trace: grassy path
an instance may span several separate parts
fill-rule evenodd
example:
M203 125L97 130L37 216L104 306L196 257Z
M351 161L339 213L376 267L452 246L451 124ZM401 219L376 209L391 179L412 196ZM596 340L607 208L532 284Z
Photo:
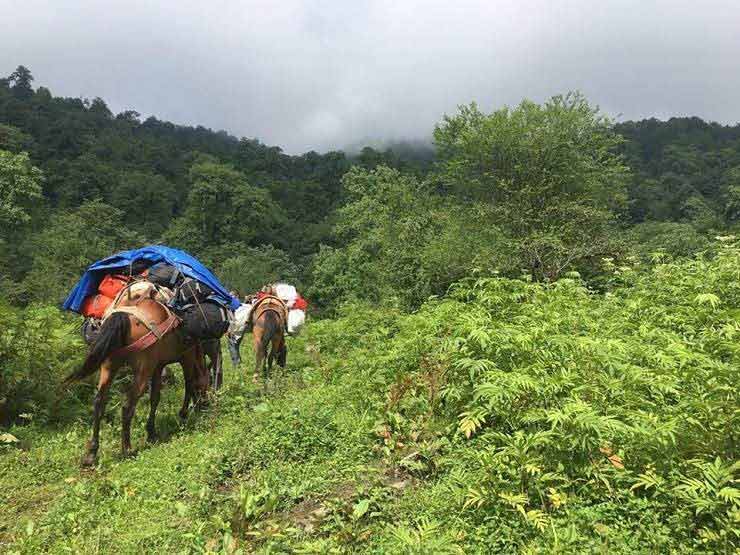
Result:
M141 398L132 437L137 455L124 461L119 455L121 396L114 394L103 429L98 470L81 472L78 463L89 429L88 420L71 423L55 430L31 425L12 430L22 441L22 447L4 451L0 457L0 551L14 553L189 553L250 551L300 542L309 550L323 551L324 539L310 540L316 521L332 511L321 504L328 497L339 497L351 504L357 479L368 472L368 433L373 424L342 401L342 393L321 382L312 361L305 354L304 340L293 340L290 368L267 397L261 397L241 372L227 371L226 384L209 410L181 424L176 417L182 389L181 379L165 388L158 413L158 425L162 440L156 445L146 445L144 427L149 398Z

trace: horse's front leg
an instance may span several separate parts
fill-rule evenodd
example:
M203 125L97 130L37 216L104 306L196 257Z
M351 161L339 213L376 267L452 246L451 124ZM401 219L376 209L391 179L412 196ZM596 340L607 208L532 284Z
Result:
M91 439L87 442L86 449L86 453L81 461L82 466L90 467L96 464L99 445L99 439L100 423L108 398L108 394L115 372L115 368L108 358L101 366L97 390L93 404L93 427Z
M211 361L211 387L216 390L220 389L223 383L223 358L221 352L221 346L220 339L216 339L211 342L209 349Z

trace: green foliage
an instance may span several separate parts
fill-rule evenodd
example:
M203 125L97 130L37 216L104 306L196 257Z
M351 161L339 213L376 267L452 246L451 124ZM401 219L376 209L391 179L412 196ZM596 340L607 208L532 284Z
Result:
M61 302L67 295L87 266L99 259L118 251L143 245L143 238L135 232L127 229L124 214L119 210L100 201L91 201L72 211L62 211L52 216L47 226L41 231L29 237L23 245L23 251L29 253L30 269L22 283L25 298L45 301L54 304Z
M166 229L174 213L177 200L177 191L173 183L160 175L137 171L132 171L120 176L118 184L109 195L109 203L125 214L128 227L136 231L145 237L156 238Z
M4 304L0 304L0 372L0 425L5 425L17 418L47 422L59 418L62 398L58 386L60 381L79 362L82 344L76 325L65 320L56 308L34 306L21 311L12 309Z
M692 257L701 252L710 252L714 250L714 245L708 236L699 232L693 225L686 223L662 222L646 222L635 225L625 232L628 249L643 262L648 263L658 258L663 259L674 259Z
M530 102L485 114L472 105L443 120L435 131L436 152L429 144L406 142L356 149L357 156L334 152L290 156L255 139L239 138L200 127L180 126L129 110L115 115L102 99L59 98L43 87L34 90L32 73L22 66L0 82L0 150L29 153L29 163L44 173L43 198L35 197L23 211L31 218L22 233L4 231L0 257L3 287L15 299L32 300L16 292L29 269L21 235L40 232L59 208L72 211L95 199L123 210L126 225L150 242L168 242L191 251L215 269L247 248L274 247L288 253L317 306L333 310L344 301L358 298L416 308L431 295L443 295L451 283L470 274L518 277L523 270L539 280L553 280L573 270L600 288L605 282L602 258L612 258L621 264L631 254L646 262L657 252L683 256L701 250L706 236L723 235L736 224L740 134L737 127L725 127L691 118L623 123L613 126L577 93L555 98L541 105ZM620 233L613 224L621 218L622 223L646 223L640 231ZM674 236L667 227L651 228L657 222L682 224ZM620 153L633 169L631 181ZM376 221L368 221L361 211L366 208ZM680 244L680 228L690 241ZM354 165L362 170L344 176ZM14 168L13 179L25 173Z
M343 372L362 374L369 385L386 384L386 403L372 402L382 416L376 426L378 451L385 463L427 479L422 490L387 510L400 520L398 541L411 545L420 540L413 527L420 514L443 524L443 530L462 529L464 551L541 551L608 548L618 551L732 552L738 547L737 504L737 434L740 400L737 387L737 316L740 311L740 248L726 244L713 245L714 258L658 264L645 273L617 267L622 284L606 295L593 293L572 277L549 284L499 278L471 279L456 285L447 299L427 304L416 314L389 321L356 305L347 309L352 315L332 324L333 333L348 333L351 342L364 314L367 322L378 320L355 355L343 354ZM326 356L328 341L315 334Z
M255 248L247 247L238 250L239 254L226 260L215 271L226 286L237 291L242 296L258 291L263 285L280 281L284 281L300 287L299 275L301 271L292 261L289 255L282 250L269 246Z
M0 124L0 150L3 150L18 153L22 151L27 151L32 144L32 139L29 135L14 127L9 125Z
M174 222L165 235L165 240L187 250L212 262L208 254L209 249L227 243L257 244L274 232L283 217L281 210L270 198L267 192L250 185L244 175L228 166L208 161L194 164L189 172L192 185L188 198L188 206L183 216Z
M431 193L427 183L384 166L371 171L355 168L342 178L348 203L339 210L334 232L342 248L323 248L313 261L311 297L326 304L349 299L395 303L408 307L418 306L431 295L444 293L451 283L481 267L490 272L502 264L503 238L493 223L490 212L484 204L457 205Z
M542 106L526 100L514 109L505 108L488 115L481 113L475 104L462 107L456 116L446 118L436 127L434 135L441 163L440 179L461 197L481 199L492 204L502 229L516 241L521 264L537 277L555 279L564 272L609 251L610 224L616 211L624 205L627 168L615 150L621 140L612 130L609 121L577 94L554 97Z
M226 388L212 397L210 409L181 424L174 415L182 398L181 378L169 371L159 421L165 442L144 448L143 418L138 418L133 437L143 448L133 461L115 457L120 425L115 401L105 419L99 472L79 475L76 460L87 433L89 383L61 392L58 383L84 353L77 331L57 310L33 304L22 310L0 303L0 549L12 553L60 552L285 553L541 553L546 552L735 553L740 547L737 445L740 420L737 373L740 303L740 250L729 232L738 221L738 130L687 118L612 125L577 94L483 114L473 104L441 122L435 133L439 159L433 172L430 151L422 156L366 148L352 160L337 152L289 156L256 140L148 119L131 110L114 116L102 100L54 98L47 89L33 90L31 73L21 67L0 87L0 190L2 295L20 303L60 301L90 261L159 237L200 257L229 285L247 293L276 278L296 282L335 319L313 320L301 337L289 339L288 370L277 373L266 396L258 394L241 368L227 373ZM631 183L621 155L635 169Z
M649 220L696 222L700 227L718 226L735 223L737 214L733 189L737 184L737 169L740 162L740 135L738 127L705 122L696 117L686 118L672 118L663 123L655 119L617 124L614 129L628 140L622 145L626 158L634 172L632 182L629 186L631 219L634 223Z
M738 547L738 395L737 380L740 248L725 240L712 258L671 261L643 271L629 270L607 294L592 292L573 276L549 284L502 278L471 278L454 285L446 297L425 303L415 314L357 304L339 307L337 319L313 321L300 338L289 340L289 370L272 385L269 397L259 397L245 382L243 368L227 374L226 389L213 399L212 410L180 429L172 416L181 398L180 388L166 388L160 420L170 432L166 443L145 449L132 461L104 458L100 472L91 476L76 474L74 456L89 431L83 424L73 423L59 431L29 425L10 428L5 458L0 458L0 513L0 535L10 551L58 550L195 551L208 553L267 552L615 552L733 553ZM117 425L105 425L103 453L115 450ZM43 511L20 500L45 498ZM143 416L134 431L143 445ZM32 440L37 444L27 452L17 447Z
M27 153L14 154L4 150L0 150L0 231L6 233L16 226L28 223L30 219L29 210L30 205L41 198L41 190L42 172L32 165Z
M17 98L22 99L26 99L32 96L34 92L31 84L34 79L29 69L22 65L19 65L14 72L9 75L8 80L11 84L10 89L13 95Z

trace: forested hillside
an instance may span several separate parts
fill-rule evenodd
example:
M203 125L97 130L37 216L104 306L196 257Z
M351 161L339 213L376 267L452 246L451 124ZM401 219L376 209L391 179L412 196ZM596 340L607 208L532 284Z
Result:
M382 152L367 147L352 157L340 152L290 156L255 139L238 139L225 133L142 118L132 110L113 115L102 99L57 98L45 87L34 88L31 72L22 66L0 84L0 147L6 183L12 170L25 178L24 184L3 184L2 275L3 290L15 303L57 302L87 263L119 248L160 241L187 249L211 265L232 286L245 293L271 277L285 275L302 283L324 309L349 297L377 300L394 296L405 306L416 307L430 294L442 294L450 284L475 268L517 276L523 268L537 279L553 279L571 269L593 277L603 256L621 259L633 255L646 260L660 250L669 255L688 255L708 247L707 238L734 226L740 216L740 126L726 127L691 118L611 124L575 95L540 106L531 103L485 115L472 105L441 121L434 134L435 151L410 143ZM532 183L526 192L518 183ZM506 191L508 182L519 190Z
M242 553L257 552L491 553L612 552L735 553L740 547L738 340L740 332L740 249L734 236L740 220L740 125L728 127L688 117L614 124L578 93L486 111L474 104L462 106L431 129L434 144L400 143L382 149L290 155L251 139L109 110L104 101L55 97L21 66L0 85L0 552ZM93 384L62 388L60 379L79 365L85 351L76 317L59 312L58 304L89 263L118 250L159 242L184 249L206 262L227 286L245 294L276 278L295 282L312 304L306 333L289 341L288 365L263 396L246 380L246 366L231 371L207 411L178 423L175 406L181 400L182 378L171 374L159 415L164 441L145 447L141 408L133 440L141 451L130 461L116 456L120 424L118 404L113 401L102 433L101 460L95 472L79 472L79 449L88 432Z

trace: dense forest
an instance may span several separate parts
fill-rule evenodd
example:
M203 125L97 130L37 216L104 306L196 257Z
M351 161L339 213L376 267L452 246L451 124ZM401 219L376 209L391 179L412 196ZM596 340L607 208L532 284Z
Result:
M614 123L577 92L485 112L475 104L464 105L434 126L432 144L413 142L294 156L254 139L142 117L132 109L114 115L103 99L57 98L22 66L0 82L0 421L0 545L15 553L109 550L120 552L530 552L735 552L740 546L737 444L740 419L737 379L740 251L733 237L740 225L740 128L689 118ZM88 264L115 251L154 243L181 247L204 261L227 286L245 294L276 278L294 282L310 301L312 318L304 335L291 341L288 370L269 399L259 398L240 370L229 375L215 408L183 425L167 420L170 440L126 462L104 457L98 476L77 476L74 449L86 432L91 385L60 391L59 379L80 361L84 351L75 318L57 310L60 302ZM118 423L112 416L107 425L111 452ZM179 401L171 387L165 405Z
M57 98L45 87L34 89L32 73L22 66L0 84L0 142L3 182L3 241L0 253L4 296L16 303L57 302L89 262L123 247L160 242L184 248L207 262L230 285L245 294L277 275L300 282L320 308L330 308L347 299L395 300L405 307L417 307L431 294L443 294L452 282L477 270L517 276L524 270L534 278L552 280L571 270L597 280L602 258L646 260L655 253L684 256L708 248L708 239L732 228L740 217L740 126L727 127L691 118L611 124L578 95L556 98L541 106L528 102L487 115L471 104L439 123L434 132L434 148L408 142L381 152L367 147L352 156L339 151L290 156L255 139L239 138L204 128L180 126L151 117L143 121L134 110L113 115L102 99Z

